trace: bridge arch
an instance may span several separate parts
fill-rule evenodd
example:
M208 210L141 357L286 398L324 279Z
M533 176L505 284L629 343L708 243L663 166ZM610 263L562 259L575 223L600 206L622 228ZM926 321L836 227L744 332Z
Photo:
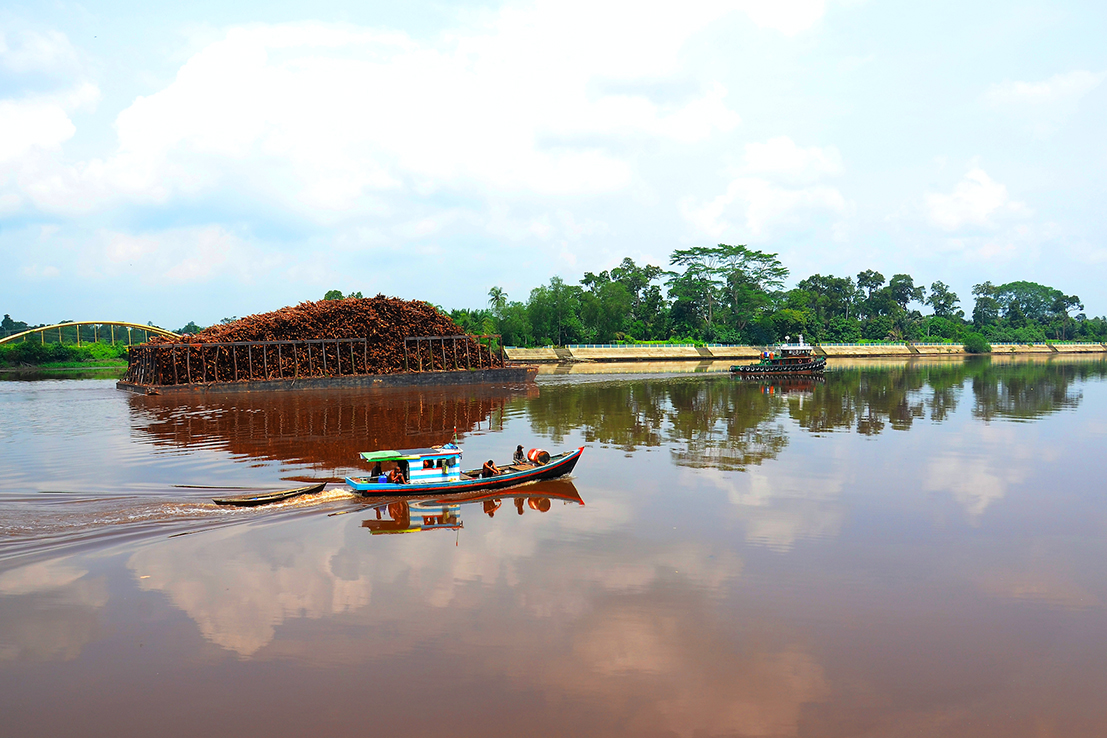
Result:
M57 330L58 343L62 343L67 329L77 327L70 333L76 335L72 342L79 346L82 342L81 326L93 326L93 341L86 338L84 342L97 342L107 339L113 344L120 342L133 343L133 331L138 330L144 331L147 338L151 334L174 338L178 338L178 334L158 327L123 321L74 321L29 329L0 339L0 345L15 342L21 339L25 341L34 334L39 334L42 343L46 343L47 334Z

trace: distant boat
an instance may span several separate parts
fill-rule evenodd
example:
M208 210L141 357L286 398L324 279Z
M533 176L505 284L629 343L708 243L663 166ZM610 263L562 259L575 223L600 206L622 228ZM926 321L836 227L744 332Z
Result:
M360 458L377 466L378 472L385 463L400 470L408 481L404 483L388 482L386 474L380 473L375 476L347 477L344 482L354 491L364 495L430 494L435 493L443 494L501 489L531 482L557 478L571 473L583 451L583 447L553 456L536 449L529 454L534 460L522 463L499 466L502 473L484 477L481 469L462 471L460 463L463 452L456 444L450 443L439 447L415 449L363 452Z
M319 493L325 488L325 483L315 484L281 491L228 497L213 498L214 502L219 505L237 506L244 507L257 506L291 499L302 495Z
M821 374L825 369L827 358L815 355L813 347L803 343L802 335L797 344L781 344L764 350L758 363L743 365L733 365L730 370L733 374L754 378L784 375L808 375Z

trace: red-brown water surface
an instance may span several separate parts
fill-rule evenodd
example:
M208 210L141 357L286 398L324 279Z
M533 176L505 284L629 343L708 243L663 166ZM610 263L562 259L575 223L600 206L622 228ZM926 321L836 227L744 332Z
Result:
M18 736L375 735L550 736L1095 736L1107 734L1107 490L1102 460L1107 441L1107 362L1062 360L863 362L841 365L822 382L746 383L713 373L541 376L537 388L247 395L195 400L127 395L105 380L0 382L0 734ZM586 446L573 479L505 491L498 500L378 508L332 484L323 495L259 509L227 509L210 504L212 495L333 480L359 469L357 451L449 441L456 426L468 465L508 458L517 443L555 451Z

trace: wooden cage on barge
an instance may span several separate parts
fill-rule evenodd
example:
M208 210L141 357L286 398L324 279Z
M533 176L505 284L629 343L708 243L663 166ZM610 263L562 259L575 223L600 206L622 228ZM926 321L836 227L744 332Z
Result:
M402 357L397 355L397 341L386 342L370 338L343 338L195 343L189 342L148 343L128 348L128 369L122 381L139 385L178 385L220 382L258 381L430 372L502 368L507 364L500 334L404 337Z

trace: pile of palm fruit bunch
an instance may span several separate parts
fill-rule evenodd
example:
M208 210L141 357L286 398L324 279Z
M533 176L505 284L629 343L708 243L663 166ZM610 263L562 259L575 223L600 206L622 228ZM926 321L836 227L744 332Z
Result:
M362 374L388 374L410 370L433 371L504 366L499 352L469 336L452 320L427 302L377 296L372 298L351 298L307 302L221 324L178 338L154 337L131 356L128 380L148 384L159 384ZM404 343L407 337L462 336L455 340ZM300 342L249 346L218 345L241 342ZM319 339L360 339L355 342L318 343Z

